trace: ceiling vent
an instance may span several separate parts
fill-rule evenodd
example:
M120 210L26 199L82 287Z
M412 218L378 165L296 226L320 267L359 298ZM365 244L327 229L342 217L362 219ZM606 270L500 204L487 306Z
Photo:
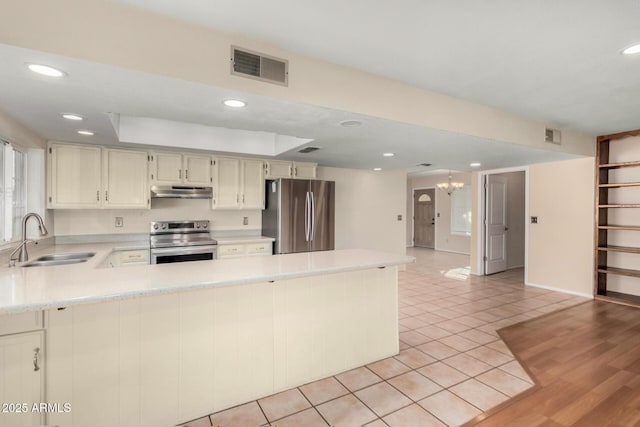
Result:
M415 166L419 166L428 167L433 165L429 163L428 163L421 163Z
M285 86L288 86L288 61L242 48L231 46L231 74L255 79Z
M320 149L320 147L313 146L309 146L297 151L300 153L306 154L311 153Z
M558 130L551 129L546 127L545 132L545 142L551 143L553 144L560 145L561 143L561 132Z

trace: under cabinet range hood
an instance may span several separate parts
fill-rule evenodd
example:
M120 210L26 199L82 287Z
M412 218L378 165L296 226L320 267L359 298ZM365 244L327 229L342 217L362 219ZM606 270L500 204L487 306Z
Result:
M151 198L172 198L195 199L211 199L213 194L212 187L175 186L151 186Z

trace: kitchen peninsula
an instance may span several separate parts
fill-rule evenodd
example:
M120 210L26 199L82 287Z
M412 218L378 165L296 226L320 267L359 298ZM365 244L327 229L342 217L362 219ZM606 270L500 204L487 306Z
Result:
M19 327L22 318L29 319L42 310L45 318L39 327L46 336L46 347L41 352L44 370L45 402L71 402L72 411L47 414L47 424L123 426L172 425L378 360L398 353L397 298L397 266L414 261L411 257L367 250L345 250L169 264L106 268L100 267L113 248L114 243L95 245L59 245L48 248L48 252L97 252L87 263L62 266L0 269L0 311L5 324Z

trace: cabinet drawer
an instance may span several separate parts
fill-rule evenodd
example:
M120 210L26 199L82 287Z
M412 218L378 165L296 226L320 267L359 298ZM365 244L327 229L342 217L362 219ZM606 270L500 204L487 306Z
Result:
M262 243L252 243L246 245L246 252L248 255L259 254L272 254L272 242L264 242Z
M218 256L239 255L244 254L244 245L238 244L236 245L219 245L218 248Z
M18 333L35 330L43 328L43 318L42 311L36 311L34 312L28 312L24 313L0 315L0 335L4 335Z
M149 263L148 250L137 250L135 251L124 251L120 253L120 257L119 261L123 264L136 263Z

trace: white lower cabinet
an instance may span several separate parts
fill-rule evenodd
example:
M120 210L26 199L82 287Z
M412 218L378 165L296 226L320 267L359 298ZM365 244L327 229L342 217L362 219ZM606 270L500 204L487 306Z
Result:
M272 255L273 247L273 241L261 241L242 243L231 243L231 244L218 241L217 259L237 258L251 256L259 256Z
M48 424L83 426L146 426L175 425L292 387L397 354L398 350L396 267L251 284L230 286L71 307L64 310L48 310L48 354L47 399L52 402L71 402L73 411L49 414Z
M44 331L31 332L0 336L0 406L0 426L35 426L45 424L45 412L39 404L46 402L44 394Z

